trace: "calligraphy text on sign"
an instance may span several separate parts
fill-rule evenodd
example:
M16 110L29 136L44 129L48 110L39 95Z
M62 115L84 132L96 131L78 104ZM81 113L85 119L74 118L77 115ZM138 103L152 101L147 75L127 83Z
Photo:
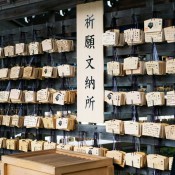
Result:
M103 52L102 38L103 30L103 1L88 3L77 6L77 93L78 97L77 105L78 121L85 122L98 123L104 121L104 105L103 101L104 93L104 80L103 82L104 77L103 73L104 69Z

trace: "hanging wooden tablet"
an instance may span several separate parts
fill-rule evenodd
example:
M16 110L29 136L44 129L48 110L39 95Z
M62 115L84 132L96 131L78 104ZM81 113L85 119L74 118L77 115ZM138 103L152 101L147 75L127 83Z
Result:
M22 139L20 140L19 141L19 150L22 151L27 152L31 150L31 144L32 140L28 139Z
M153 18L151 19L145 20L144 23L145 40L145 42L163 42L165 39L164 35L164 31L162 27L163 25L163 19L159 18Z
M139 58L137 57L127 57L129 58L125 58L124 61L124 68L122 69L127 70L133 70L138 69L139 63Z
M33 42L29 43L28 47L29 51L29 55L35 55L42 54L43 53L41 43L37 42Z
M117 76L124 76L125 75L125 71L123 69L123 63L118 62L114 61L110 61L112 62L108 62L107 65L107 71L108 75Z
M0 138L0 148L6 148L6 142L7 138Z
M0 125L2 125L3 117L3 115L0 115Z
M24 56L29 55L28 49L28 45L24 43L17 43L15 46L15 54L18 55Z
M171 60L166 60L166 73L169 74L175 74L175 59L169 59Z
M28 128L42 128L43 127L42 116L39 116L31 115L29 116L25 116L24 119L24 126Z
M115 29L111 31L105 31L107 32L103 33L102 38L102 42L104 46L116 46L120 43L119 42L120 31L116 29Z
M44 66L42 70L42 77L47 78L57 78L58 76L57 68L56 67L48 66Z
M166 139L175 140L175 125L168 125L170 126L165 126L165 131Z
M67 64L62 64L64 65L57 66L58 74L60 77L74 77L75 75L76 70L75 67Z
M24 94L22 90L16 89L11 89L10 93L10 97L9 97L12 103L22 103L24 100L23 96L24 98Z
M10 126L11 124L11 116L9 115L4 115L3 114L2 125L6 126Z
M22 77L23 73L24 67L16 66L14 67L12 67L10 71L10 79L18 79Z
M107 90L105 90L104 97L104 101L108 103L109 105L113 105L113 98L114 92Z
M166 105L169 106L175 106L175 91L168 91L166 97Z
M102 43L103 25L103 15L104 11L103 6L103 1L97 1L95 2L82 4L77 6L77 65L77 90L78 94L77 105L77 113L78 121L82 122L101 123L104 121L104 80L104 70L103 47Z
M105 89L105 93L104 96L105 94L104 98L105 102L106 102L110 105L118 106L122 106L126 104L126 97L124 92L114 92L106 90Z
M175 42L175 26L172 26L164 28L165 36L165 40L169 43Z
M76 152L77 152L81 153L86 154L86 151L87 147L90 147L88 146L74 146L74 147L73 151Z
M0 79L3 79L4 80L9 78L10 71L11 70L7 68L3 68L1 69L0 70Z
M106 156L106 157L113 158L114 164L116 164L122 167L126 166L125 165L125 155L126 153L122 151L114 150L112 151L107 151Z
M150 61L146 62L146 70L148 75L162 75L166 74L166 62L162 61Z
M124 134L124 122L121 120L110 120L105 122L106 126L106 132L110 133L119 134Z
M37 68L30 66L26 66L28 67L24 67L23 74L22 78L25 79L37 79L38 77L39 72L39 68Z
M6 57L14 57L15 55L15 46L7 46L5 47L4 48L4 53Z
M24 99L26 103L36 103L36 101L37 95L35 91L24 91Z
M41 44L42 44L42 50L45 52L51 53L59 51L58 50L57 46L56 41L58 41L52 38L50 38L48 39L43 40Z
M49 129L56 129L56 120L57 118L53 116L51 117L46 117L42 118L43 123L44 127L44 128Z
M57 118L56 121L56 129L68 131L70 131L75 129L75 119L71 117L67 117L65 118Z
M17 115L12 115L11 118L11 125L12 127L16 127L20 128L23 127L24 123L24 117Z
M165 96L164 92L151 92L146 94L146 99L148 107L155 106L161 106L165 104Z
M1 46L0 49L0 58L4 58L5 57L4 52L4 50Z
M17 150L18 149L18 145L19 141L15 139L7 139L6 142L6 148L10 150Z
M128 121L124 121L124 130L125 134L130 135L136 136L139 137L142 135L142 129L141 131L142 127L142 124L138 122Z
M58 91L54 93L53 96L53 104L55 104L64 105L65 103L67 91Z
M130 91L132 92L127 92L126 95L126 104L129 105L138 105L142 106L146 104L145 92L144 94L144 92L134 91Z
M169 165L169 161L168 157L167 157L160 155L154 154L151 154L147 155L147 166L150 168L152 168L164 171L164 170L168 170L169 168L168 163Z
M10 101L9 97L10 95L10 91L0 91L0 103L6 103Z
M91 147L86 147L86 154L89 154L99 156L105 156L106 155L107 149L105 148L99 147L101 148Z
M149 19L144 21L144 31L145 33L156 32L160 32L162 30L163 20L160 18L151 18L153 19Z
M131 166L137 168L142 168L146 166L146 154L143 152L135 152L131 153L126 153L125 157L126 165Z
M173 157L169 157L169 170L173 169L172 168L173 161Z
M56 143L52 142L44 142L44 150L55 149L56 147Z
M73 40L68 40L62 39L60 40L56 40L57 48L59 53L64 52L69 52L74 50L74 47Z
M49 88L45 88L47 89L42 89L38 91L37 92L37 101L39 101L41 103L53 103L53 95L56 91L56 90Z
M62 144L58 144L57 147L58 151L59 149L66 150L73 151L74 146L66 144L67 145Z
M139 61L137 69L134 69L126 70L126 75L130 75L134 74L137 75L141 75L145 74L146 70L145 62L143 61Z
M145 42L148 43L157 42L161 42L165 41L164 30L163 30L159 32L153 32L145 33Z
M124 34L125 42L129 45L134 45L143 44L144 42L144 38L145 40L144 36L144 32L142 30L138 29L131 28L131 29L124 30Z
M37 140L31 142L31 151L40 151L44 149L44 141L35 141Z
M142 123L142 135L147 136L149 136L159 138L165 138L165 127L169 124L159 123L155 123L145 122L147 123Z

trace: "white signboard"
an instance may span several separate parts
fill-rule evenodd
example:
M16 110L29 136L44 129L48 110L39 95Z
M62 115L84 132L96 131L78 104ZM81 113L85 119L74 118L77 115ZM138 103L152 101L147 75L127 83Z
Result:
M78 122L104 123L104 70L103 47L102 43L103 27L103 16L104 12L103 5L103 1L99 1L95 2L83 4L77 6L77 91L78 95L77 104Z

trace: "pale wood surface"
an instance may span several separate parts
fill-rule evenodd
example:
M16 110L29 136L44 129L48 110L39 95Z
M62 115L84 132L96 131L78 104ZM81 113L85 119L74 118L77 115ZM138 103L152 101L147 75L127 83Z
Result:
M39 155L32 157L26 157L25 160L29 160L34 161L45 164L52 165L56 167L65 165L69 164L67 165L74 163L74 164L77 163L84 162L88 162L88 160L87 159L72 157L66 155L56 154L52 153L54 154L43 155Z
M102 168L100 169L96 169L84 171L72 173L64 174L67 175L107 175L106 172L106 168Z
M32 170L19 167L12 165L7 165L7 169L6 173L9 175L52 175L50 174L49 174L42 172Z
M112 159L108 158L83 154L70 151L60 150L51 150L47 151L40 151L28 153L16 154L17 155L2 156L2 175L17 175L21 174L30 175L36 174L37 175L85 175L90 172L91 175L98 175L96 174L105 175L113 175L114 170L113 165Z
M104 61L102 40L103 28L103 16L104 12L103 5L103 0L99 1L77 5L77 62L77 116L77 120L81 122L100 123L104 123L104 88ZM85 47L86 36L94 36L94 48L89 48ZM85 26L85 20L87 19L87 15L91 16L92 14L94 19L93 24L93 28ZM95 87L93 90L92 86L89 88L85 88L86 84L86 78L91 79L91 75L95 83ZM87 97L91 98L93 96L93 100L95 100L93 109L93 111L91 107L86 107L86 101ZM93 69L86 68L88 65L86 60L90 58L89 57L93 58L92 63Z

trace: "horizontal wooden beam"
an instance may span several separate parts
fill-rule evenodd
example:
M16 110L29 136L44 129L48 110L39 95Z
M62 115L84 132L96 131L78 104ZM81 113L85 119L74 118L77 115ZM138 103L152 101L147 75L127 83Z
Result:
M75 7L78 3L81 3L85 1L81 0L49 0L49 2L46 0L30 0L30 4L29 1L22 1L18 3L11 4L5 5L0 7L0 21L5 20L17 19L18 18L41 14L46 12L53 11ZM91 0L88 2L92 1L96 1L94 0Z

